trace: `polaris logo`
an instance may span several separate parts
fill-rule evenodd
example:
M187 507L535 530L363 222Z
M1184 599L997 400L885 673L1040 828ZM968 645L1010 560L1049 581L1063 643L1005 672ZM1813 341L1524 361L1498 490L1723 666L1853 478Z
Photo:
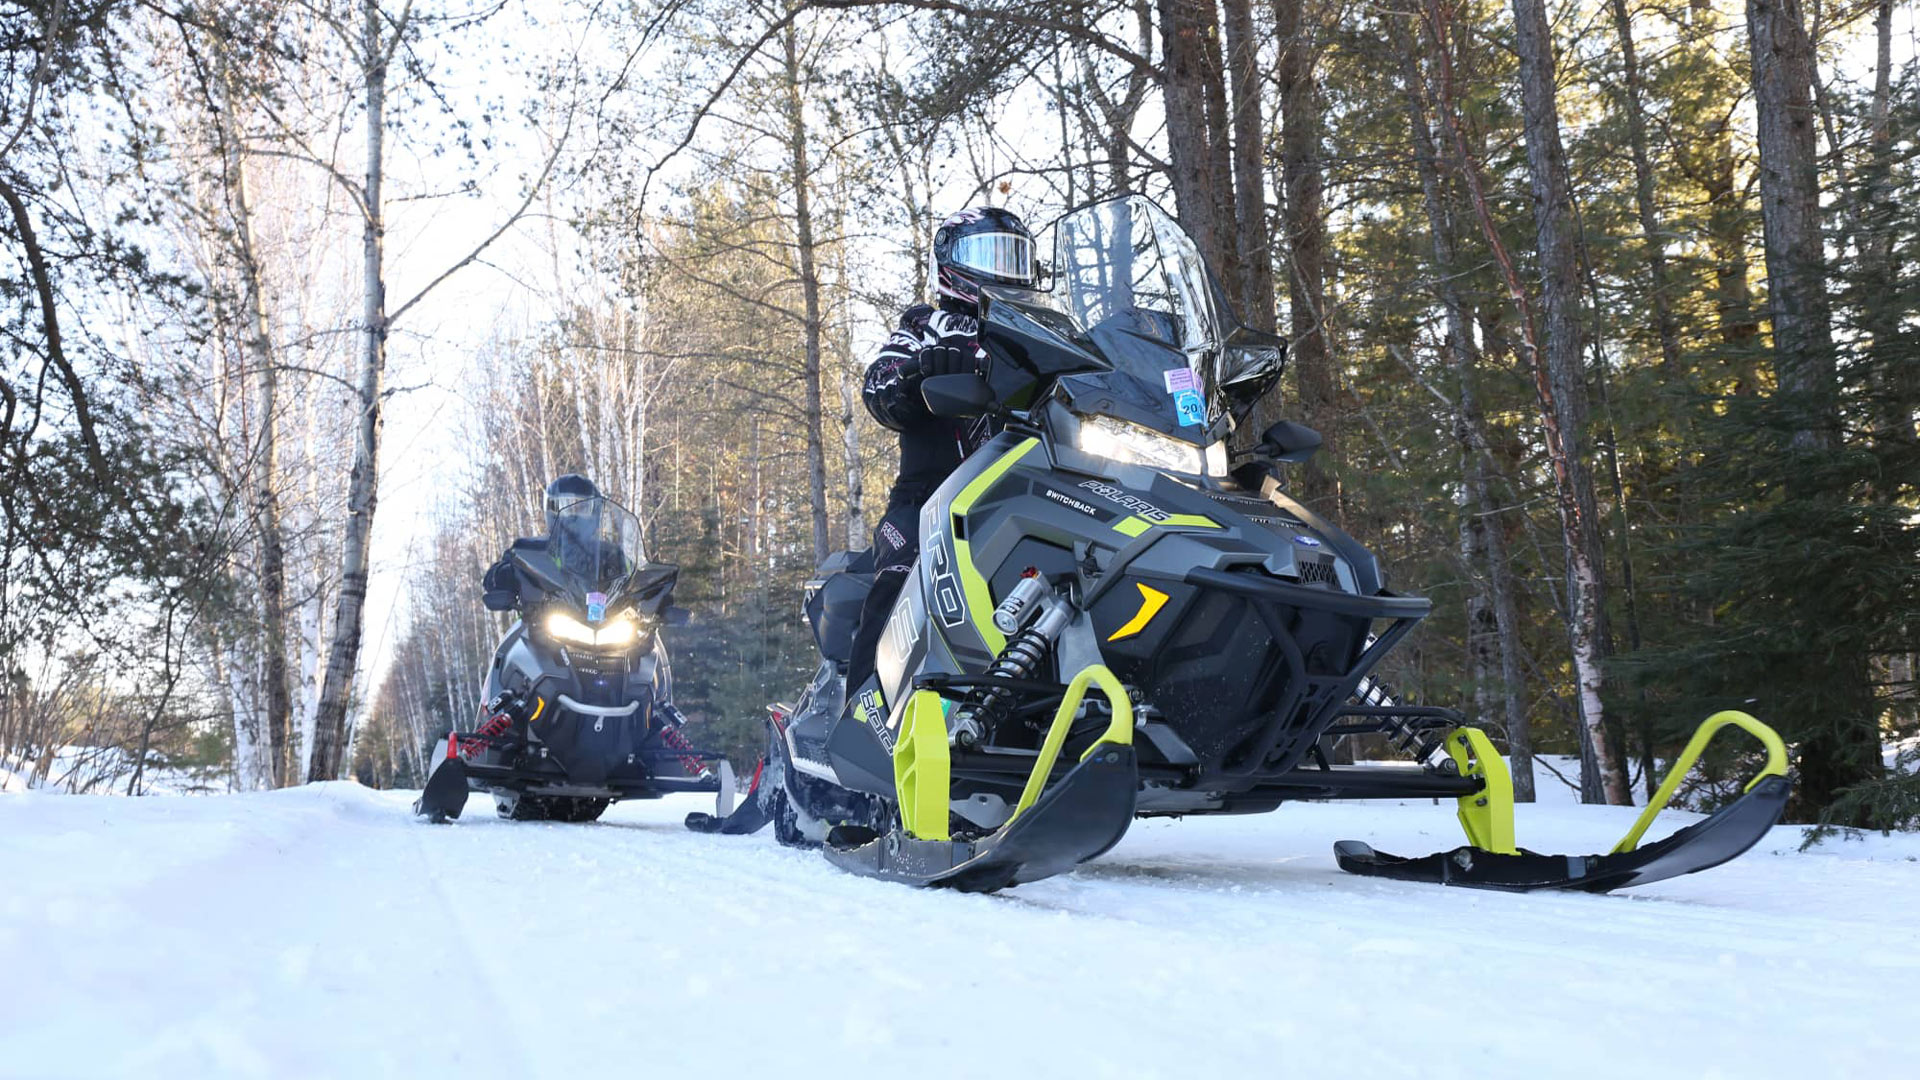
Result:
M1079 484L1081 488L1089 490L1131 511L1149 522L1157 524L1165 523L1170 516L1167 512L1128 493L1121 489L1096 481L1090 480Z

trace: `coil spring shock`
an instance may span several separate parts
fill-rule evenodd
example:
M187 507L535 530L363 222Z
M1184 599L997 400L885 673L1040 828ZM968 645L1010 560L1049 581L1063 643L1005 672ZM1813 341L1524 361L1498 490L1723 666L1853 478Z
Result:
M960 711L955 723L956 741L963 746L974 746L1004 721L1012 702L1012 692L1004 687L987 686L977 689ZM1036 626L1030 626L1014 636L985 673L989 679L1019 680L1033 678L1040 669L1052 644Z
M1017 681L1038 677L1055 640L1073 618L1072 606L1058 598L1040 573L1030 566L1014 590L995 612L994 622L1009 638L985 673L986 679ZM957 712L952 731L955 744L969 748L980 743L1006 718L1013 702L1013 690L989 684L976 689Z
M1419 764L1429 765L1444 748L1444 740L1433 737L1433 729L1412 723L1405 716L1387 715L1381 720L1390 730L1384 733L1394 748L1409 755ZM1392 707L1397 705L1396 695L1390 685L1370 676L1362 679L1355 695L1363 705L1375 707Z

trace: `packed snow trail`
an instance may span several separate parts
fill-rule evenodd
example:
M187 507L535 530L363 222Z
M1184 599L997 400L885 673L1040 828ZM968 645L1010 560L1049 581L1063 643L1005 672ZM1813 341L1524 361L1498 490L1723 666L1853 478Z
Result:
M0 998L0 1076L691 1076L838 1077L1713 1076L1905 1075L1912 1066L1912 1002L1920 988L1920 944L1908 919L1920 905L1920 836L1833 842L1803 855L1790 828L1721 869L1612 896L1492 893L1350 877L1333 867L1331 842L1357 838L1408 855L1457 844L1450 806L1306 803L1255 817L1140 822L1116 851L1075 873L989 897L929 892L847 876L768 837L696 836L678 823L701 799L618 806L597 826L498 822L483 796L451 827L419 825L406 811L413 795L332 784L268 794L200 799L0 795ZM1605 851L1632 819L1626 809L1549 805L1520 808L1521 843L1539 850Z

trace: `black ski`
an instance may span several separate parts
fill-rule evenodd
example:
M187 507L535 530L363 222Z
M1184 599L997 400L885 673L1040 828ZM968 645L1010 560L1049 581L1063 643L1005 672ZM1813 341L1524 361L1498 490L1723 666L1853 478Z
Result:
M459 818L464 808L469 792L469 778L465 759L453 750L435 766L420 797L413 805L414 814L428 817L430 822L438 824Z
M1095 755L1079 764L1023 814L991 836L975 841L931 841L912 838L898 829L854 847L827 846L825 853L830 862L853 873L919 886L950 888L968 892L986 892L1062 873L1109 850L1125 833L1131 822L1139 780L1134 748L1126 745L1103 745Z
M1558 889L1600 893L1710 869L1741 855L1759 841L1779 821L1791 788L1784 776L1766 776L1738 799L1699 822L1680 829L1667 838L1630 851L1599 855L1562 856L1533 853L1503 854L1468 846L1413 859L1378 852L1360 841L1336 842L1335 859L1343 870L1360 875L1515 892Z

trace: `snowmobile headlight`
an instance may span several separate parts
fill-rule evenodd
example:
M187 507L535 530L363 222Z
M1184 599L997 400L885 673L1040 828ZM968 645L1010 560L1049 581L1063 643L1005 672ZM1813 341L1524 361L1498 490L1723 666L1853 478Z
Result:
M1224 475L1227 463L1224 442L1204 448L1139 425L1104 416L1082 417L1076 444L1078 449L1086 453L1118 462L1198 476L1206 474Z
M630 614L618 615L609 620L597 630L564 612L552 612L544 623L547 633L555 639L588 646L619 647L632 644L638 638L638 626Z
M613 617L600 627L596 635L596 644L600 646L624 647L632 644L637 640L639 628L631 614L622 614Z

